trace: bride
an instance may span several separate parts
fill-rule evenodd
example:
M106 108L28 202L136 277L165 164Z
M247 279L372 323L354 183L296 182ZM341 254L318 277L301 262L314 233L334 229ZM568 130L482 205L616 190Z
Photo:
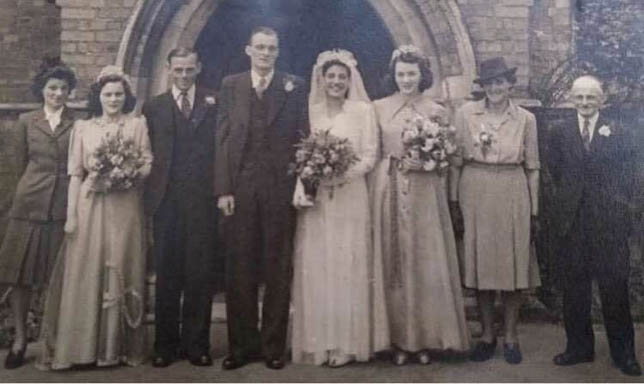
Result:
M332 367L338 367L354 361L367 361L373 352L387 348L389 344L385 314L381 277L373 275L373 271L380 271L370 259L370 218L367 187L365 175L374 167L378 143L375 113L364 88L361 76L356 67L356 61L350 52L343 50L321 52L313 69L309 107L311 131L328 130L336 136L348 139L360 160L349 168L344 177L321 182L315 201L309 201L302 185L299 181L292 201L298 212L295 240L293 299L294 312L292 346L294 363L327 364Z

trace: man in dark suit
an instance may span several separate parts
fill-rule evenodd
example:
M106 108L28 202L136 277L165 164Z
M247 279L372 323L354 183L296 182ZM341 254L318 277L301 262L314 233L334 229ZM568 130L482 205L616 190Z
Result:
M554 204L558 217L556 221L557 229L561 237L560 262L563 285L563 311L567 342L566 350L553 358L556 365L571 365L594 360L594 336L590 316L592 295L591 282L596 278L600 293L603 315L613 361L625 374L639 376L641 371L634 352L634 333L629 303L628 279L629 275L629 252L627 241L630 229L629 207L633 193L633 172L635 155L629 131L604 116L599 110L605 99L600 81L593 76L583 76L575 80L572 89L572 101L577 111L577 118L553 129L551 145L552 156L550 166L555 188Z
M147 181L144 198L146 214L153 219L153 249L156 265L156 289L155 318L156 328L153 365L157 367L167 367L178 357L185 355L193 365L201 366L212 365L209 349L209 333L214 277L216 226L216 209L213 197L213 177L214 139L216 122L214 93L195 85L196 78L202 68L197 53L189 49L179 48L171 51L167 59L167 66L172 79L172 87L169 91L154 98L143 106L143 113L147 119L154 160L151 173Z
M274 29L259 27L253 31L245 51L251 62L251 71L225 77L222 83L216 145L215 176L215 193L218 198L218 206L224 215L222 219L226 240L226 294L229 355L223 362L223 369L234 369L242 366L252 359L263 355L268 368L281 369L284 365L284 357L289 310L294 222L294 211L290 204L296 179L288 174L288 163L294 160L295 145L308 131L307 95L303 81L295 76L275 71L274 64L279 52L278 37ZM258 329L258 288L261 282L265 283L261 330Z

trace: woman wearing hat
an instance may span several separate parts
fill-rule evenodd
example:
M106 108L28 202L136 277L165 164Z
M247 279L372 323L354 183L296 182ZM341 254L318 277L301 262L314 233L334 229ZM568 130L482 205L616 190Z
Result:
M72 70L57 58L45 60L33 81L32 92L44 104L40 109L20 115L15 131L14 150L19 181L10 211L8 228L0 248L0 284L12 287L9 296L15 323L15 338L5 361L5 368L12 369L22 366L27 343L26 320L32 291L45 288L62 240L66 211L68 178L66 169L68 148L71 129L75 118L73 113L65 104L71 91L75 87L76 78Z
M71 179L69 188L67 220L65 226L65 243L61 250L63 257L53 273L47 299L41 339L43 343L39 368L64 369L79 364L116 365L120 363L136 365L142 362L144 355L144 328L142 324L145 264L145 245L141 187L143 179L149 174L152 158L145 119L129 115L136 105L128 77L116 66L107 66L100 73L89 94L90 119L76 121L71 135L68 171ZM131 143L140 152L139 179L132 187L119 189L99 188L93 176L99 158L97 149L104 140L118 135Z
M495 292L500 290L504 305L504 357L508 363L517 364L522 360L517 333L518 312L522 301L522 290L533 288L540 284L536 259L534 253L530 251L530 245L538 210L538 193L539 163L536 122L534 115L514 104L510 99L510 92L516 81L516 68L508 68L502 57L482 61L479 76L475 81L483 87L485 98L479 101L467 103L456 114L455 120L460 146L459 166L452 169L451 208L456 218L460 207L464 224L464 246L463 285L476 290L482 324L482 337L472 352L471 359L475 361L489 360L494 354L497 342L493 327Z

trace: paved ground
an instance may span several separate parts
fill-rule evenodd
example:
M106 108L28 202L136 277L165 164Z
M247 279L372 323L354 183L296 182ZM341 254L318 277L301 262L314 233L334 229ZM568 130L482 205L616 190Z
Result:
M503 360L501 348L497 349L497 356L488 362L476 363L454 358L445 358L435 361L429 366L410 365L403 367L395 367L387 360L381 359L368 363L351 365L337 369L290 364L281 371L267 370L262 363L254 363L235 371L221 371L220 364L226 350L226 335L224 322L213 323L212 336L213 356L216 360L214 367L202 368L193 367L185 361L178 362L165 369L157 369L148 364L135 368L125 367L73 370L58 372L40 372L30 363L16 370L8 371L0 368L0 382L104 382L109 381L144 382L247 382L251 381L274 382L292 382L296 381L331 382L359 381L378 382L433 381L482 382L525 382L529 381L584 382L617 382L640 381L624 375L612 365L608 356L608 346L602 326L596 327L596 361L591 364L583 364L572 367L556 367L551 362L552 356L564 348L564 332L561 326L545 322L535 322L521 325L520 333L524 362L517 366L510 366ZM644 361L644 325L637 325L636 332L639 359ZM27 357L32 363L38 351L33 343L28 350ZM7 351L1 351L0 358L3 362ZM475 332L476 323L471 326Z

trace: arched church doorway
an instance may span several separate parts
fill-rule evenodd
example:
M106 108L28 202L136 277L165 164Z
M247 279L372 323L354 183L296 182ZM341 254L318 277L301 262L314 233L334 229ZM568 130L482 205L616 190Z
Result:
M280 36L280 55L276 64L277 68L310 79L311 70L318 54L326 49L339 48L349 49L355 55L368 92L373 99L384 95L381 85L394 45L389 31L369 2L364 0L256 0L242 1L228 0L222 2L210 18L200 34L195 46L200 54L204 67L201 77L202 82L214 89L218 88L223 76L249 69L249 61L244 51L250 32L256 25L265 25L275 28Z
M369 92L374 98L382 95L380 83L394 46L413 43L429 56L435 81L429 92L434 96L457 102L469 94L476 67L473 49L456 0L427 1L419 0L188 0L177 1L156 0L138 0L136 8L125 29L116 61L131 77L141 100L166 91L169 85L165 59L169 51L176 46L196 47L202 55L205 66L202 81L216 89L224 75L248 69L249 63L243 51L250 31L255 24L273 26L282 36L279 68L308 78L316 56L320 51L337 47L353 51L356 55Z

